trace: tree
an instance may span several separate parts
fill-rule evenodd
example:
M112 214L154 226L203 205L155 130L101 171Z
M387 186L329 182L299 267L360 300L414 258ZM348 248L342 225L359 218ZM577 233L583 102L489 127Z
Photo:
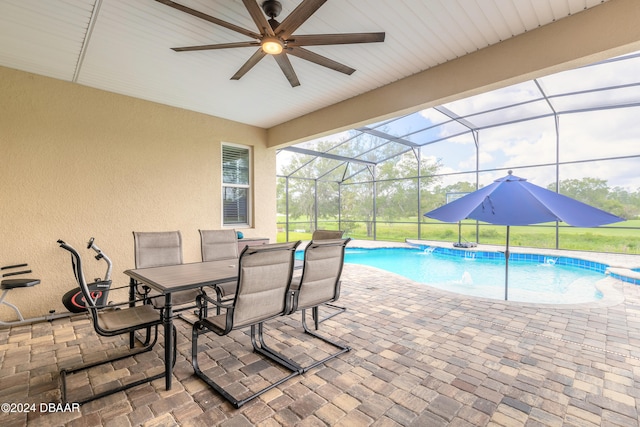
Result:
M412 151L408 151L397 157L380 165L376 170L378 181L377 202L378 216L389 222L404 220L411 217L417 218L418 212L418 156ZM421 179L421 197L429 195L423 188L437 179L433 176L441 166L438 162L430 162L426 159L420 158L420 176L425 177Z
M640 198L637 193L630 193L626 190L619 187L609 188L606 180L588 177L578 179L561 180L559 183L560 193L590 205L604 210L628 219L637 217L640 212ZM555 192L555 183L547 185L547 189Z
M593 206L603 208L609 193L609 189L606 180L595 178L586 177L581 179L560 180L559 185L560 193L573 198L582 202ZM555 189L555 184L550 184L546 187L554 192Z
M309 230L313 230L316 219L316 189L318 199L323 201L323 208L319 215L337 215L338 194L332 191L330 186L318 184L316 179L335 166L335 161L321 157L312 158L308 155L303 156L294 156L289 164L284 167L283 171L288 177L288 194L287 190L287 178L278 178L277 191L277 205L280 213L285 213L288 196L289 218L303 219L307 221Z
M423 211L427 212L448 203L447 195L453 193L469 193L475 191L476 187L475 183L471 183L466 181L459 181L459 182L445 186L437 185L429 192L428 196L422 198Z
M368 236L372 235L372 223L374 215L373 192L373 182L377 180L377 216L383 217L389 221L401 220L411 216L417 216L417 190L418 166L416 154L409 148L403 153L398 153L398 144L389 144L387 140L365 133L353 133L344 139L350 143L345 144L328 141L317 143L313 150L355 159L353 163L322 156L299 155L293 156L290 162L283 167L281 175L289 176L288 196L290 217L307 219L311 228L316 220L316 210L319 217L337 217L339 212L345 221L362 222L366 224ZM424 185L435 178L428 178L435 174L440 166L439 162L431 163L422 159L420 171ZM287 197L284 178L280 177L278 181L278 206L282 213L286 205ZM316 208L316 190L318 199L323 202ZM413 179L397 179L400 177L412 177ZM339 185L340 191L337 192L335 184Z

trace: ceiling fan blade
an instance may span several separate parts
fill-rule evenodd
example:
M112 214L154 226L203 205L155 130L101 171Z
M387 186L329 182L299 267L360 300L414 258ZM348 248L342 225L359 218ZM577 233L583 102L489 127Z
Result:
M238 80L242 77L262 59L267 54L261 50L263 49L258 49L249 59L231 78L231 80Z
M260 39L261 35L254 32L233 24L227 22L203 13L182 5L174 2L170 0L155 0L160 3L161 3L178 10L199 18L234 31L247 36L254 39Z
M192 46L172 48L171 49L177 52L192 51L213 50L218 49L222 49L244 47L256 47L260 46L260 42L233 42L235 43L212 44L208 45Z
M292 87L300 86L300 83L294 70L286 54L285 53L277 55L273 55L276 61L285 75Z
M263 12L255 0L242 0L246 8L260 32L268 35L269 36L274 37L274 33Z
M287 54L290 54L300 58L317 64L334 70L345 74L350 75L357 70L320 55L300 47L292 47L287 49Z
M301 46L324 45L349 44L379 42L383 42L385 38L385 32L378 32L376 33L356 33L334 34L302 35L293 35L287 42L288 46Z
M303 0L276 28L274 31L277 36L286 39L315 12L328 0Z

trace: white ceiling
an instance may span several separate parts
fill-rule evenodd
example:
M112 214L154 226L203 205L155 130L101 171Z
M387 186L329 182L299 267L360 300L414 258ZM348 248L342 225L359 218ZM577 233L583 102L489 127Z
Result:
M345 33L386 31L386 40L382 43L328 46L313 46L308 49L354 68L356 72L349 76L291 56L290 60L301 83L299 87L292 88L273 58L266 57L237 82L229 79L257 49L252 47L194 52L173 52L170 47L248 41L245 36L166 6L154 0L0 0L0 65L104 90L199 112L256 126L268 128L396 81L429 68L603 3L597 0L329 0L298 29L295 34ZM255 24L240 0L175 0L183 5L256 32ZM282 21L301 1L281 0L283 9L278 19Z

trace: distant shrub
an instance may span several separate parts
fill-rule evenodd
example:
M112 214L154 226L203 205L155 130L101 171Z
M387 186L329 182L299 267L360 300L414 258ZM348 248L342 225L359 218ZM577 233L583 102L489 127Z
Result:
M492 238L496 238L500 235L496 229L491 228L489 229L485 228L481 228L479 234L480 238L488 238L488 239Z

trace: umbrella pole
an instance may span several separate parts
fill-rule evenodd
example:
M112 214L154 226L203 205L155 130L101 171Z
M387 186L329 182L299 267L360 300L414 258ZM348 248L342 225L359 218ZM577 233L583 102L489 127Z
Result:
M510 226L507 226L506 233L506 240L505 261L505 302L508 298L508 277L509 259L510 255L509 250L510 230Z

